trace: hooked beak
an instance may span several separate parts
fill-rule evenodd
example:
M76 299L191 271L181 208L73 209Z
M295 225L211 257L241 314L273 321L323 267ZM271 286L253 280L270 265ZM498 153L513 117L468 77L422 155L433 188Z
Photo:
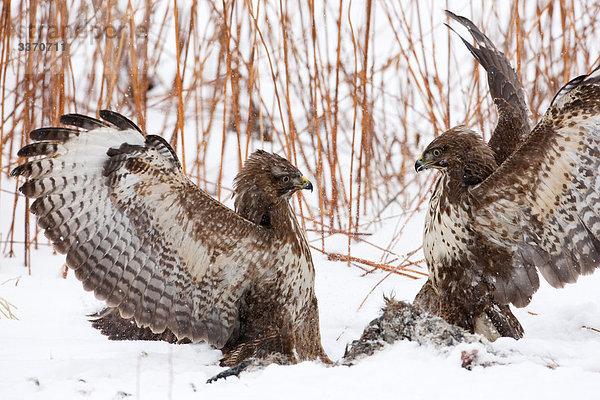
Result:
M415 163L415 170L417 173L428 168L427 164L423 161L423 157L421 156L420 156Z
M301 179L302 181L301 185L299 185L301 189L303 189L310 190L312 193L313 189L313 186L311 182L305 177L303 176Z

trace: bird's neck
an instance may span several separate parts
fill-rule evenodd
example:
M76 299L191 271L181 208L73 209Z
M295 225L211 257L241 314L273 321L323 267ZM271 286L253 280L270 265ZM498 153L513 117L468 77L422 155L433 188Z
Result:
M271 197L268 196L265 191L255 190L240 191L236 196L235 207L236 212L241 216L257 224L274 231L275 236L287 242L294 243L305 251L302 241L305 241L303 233L298 223L289 203L290 199L279 197L273 202Z
M274 204L271 210L271 228L274 232L276 237L286 243L288 243L296 254L302 254L310 266L312 272L312 259L307 241L306 241L303 230L293 212L288 200L282 200L275 204Z
M270 221L270 227L279 233L284 234L294 234L298 230L296 218L292 211L289 201L283 199L270 205L266 211L266 213L269 217Z
M282 234L293 233L295 230L295 217L289 204L289 200L284 198L279 198L274 202L269 200L264 194L264 192L256 191L258 192L245 192L236 198L236 212L243 217L257 224L268 228L273 229Z
M447 179L447 183L450 190L459 193L466 191L471 186L479 184L483 181L497 168L497 164L493 158L490 157L486 158L476 158L465 160L463 160L455 165L450 165L444 173Z

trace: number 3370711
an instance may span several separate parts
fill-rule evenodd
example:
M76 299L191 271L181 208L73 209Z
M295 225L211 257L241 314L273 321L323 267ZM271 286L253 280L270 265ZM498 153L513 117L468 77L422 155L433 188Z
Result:
M18 50L21 51L64 51L66 47L64 42L20 42L18 45Z

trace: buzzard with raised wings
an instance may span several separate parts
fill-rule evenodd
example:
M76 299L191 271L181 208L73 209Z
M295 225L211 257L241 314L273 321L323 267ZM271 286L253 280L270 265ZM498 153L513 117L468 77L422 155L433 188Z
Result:
M449 322L494 339L500 336L521 337L522 329L506 305L526 306L539 286L538 271L554 288L575 282L580 275L592 273L600 263L600 69L571 80L557 93L544 116L530 133L520 83L505 57L468 19L449 13L451 17L465 26L475 39L476 47L463 40L471 52L487 70L490 91L499 112L498 123L488 144L477 134L465 126L454 127L433 140L425 149L415 164L416 172L433 168L441 172L434 189L426 216L423 247L430 277L416 301L425 305Z
M122 319L133 318L138 326L160 333L169 330L180 340L205 341L223 350L222 365L236 365L251 358L281 360L288 362L317 359L330 362L321 345L318 308L314 290L315 273L309 247L289 204L292 195L302 189L312 189L311 183L288 161L274 154L258 151L250 156L235 181L237 213L210 197L186 177L172 148L159 136L143 134L135 124L119 114L105 110L99 112L103 121L77 114L63 115L60 123L74 127L38 128L29 134L34 142L18 151L21 157L43 156L19 166L12 171L13 175L28 178L19 190L28 197L35 198L31 210L58 252L66 254L66 262L86 289L118 311Z

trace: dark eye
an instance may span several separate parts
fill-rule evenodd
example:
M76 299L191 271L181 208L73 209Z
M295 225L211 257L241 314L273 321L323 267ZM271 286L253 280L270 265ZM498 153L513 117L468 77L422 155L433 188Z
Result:
M439 149L436 149L432 150L432 153L434 157L439 157L441 154L441 150Z
M282 180L284 183L288 183L290 179L289 176L284 176L282 179Z

